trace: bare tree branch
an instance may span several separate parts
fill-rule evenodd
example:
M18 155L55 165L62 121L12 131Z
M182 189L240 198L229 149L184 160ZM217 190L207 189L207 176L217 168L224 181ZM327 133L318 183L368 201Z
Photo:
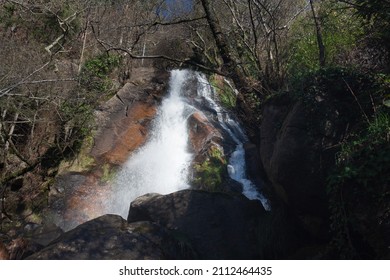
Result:
M177 63L180 65L184 64L194 66L205 71L215 73L223 76L227 75L218 69L210 68L201 64L195 62L188 58L182 60L171 57L164 55L149 55L145 56L136 55L130 50L125 48L113 46L103 41L97 37L96 38L96 39L102 47L104 47L107 52L112 51L120 51L126 53L130 57L133 59L163 59Z
M41 71L51 63L51 60L41 66L25 77L20 81L4 89L0 90L0 97L1 97L8 94L10 92L24 83L30 78L36 74L37 73Z

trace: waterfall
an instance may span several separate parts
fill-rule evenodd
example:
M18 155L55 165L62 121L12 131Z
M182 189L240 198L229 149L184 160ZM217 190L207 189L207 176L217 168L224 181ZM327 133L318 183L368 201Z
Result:
M132 155L124 165L117 175L113 188L113 197L107 201L106 209L108 213L118 214L124 217L127 217L130 202L136 198L147 193L151 193L168 194L179 190L188 188L189 184L187 179L192 156L188 151L187 143L188 141L187 120L189 115L188 106L183 96L184 87L189 71L185 70L173 70L171 73L168 96L164 99L158 112L151 131L151 136L146 144Z
M114 182L112 196L107 201L105 207L108 213L118 214L122 216L127 217L130 202L147 193L167 194L190 187L188 180L189 170L193 157L188 148L188 134L187 119L196 109L191 105L185 85L188 80L195 78L198 85L197 96L206 102L206 106L215 113L221 127L236 145L229 159L228 170L229 176L243 186L243 194L251 200L259 200L266 210L270 209L268 201L258 190L254 183L247 178L244 145L248 140L239 123L229 116L215 100L214 91L204 75L199 73L194 73L188 70L172 70L171 75L168 96L163 100L152 126L149 139L146 144L133 154L118 173Z
M258 190L253 182L247 178L246 171L246 167L244 143L248 141L247 137L244 132L239 123L230 117L230 115L215 101L217 99L211 85L210 85L204 74L197 73L198 85L198 95L204 99L209 107L216 112L218 121L221 126L233 140L236 145L235 149L229 158L228 171L229 176L234 180L240 183L243 187L243 194L248 198L252 200L259 200L267 211L271 209L268 201Z

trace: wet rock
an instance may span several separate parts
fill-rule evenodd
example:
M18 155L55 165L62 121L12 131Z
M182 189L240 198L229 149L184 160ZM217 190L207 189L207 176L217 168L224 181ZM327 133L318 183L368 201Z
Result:
M82 223L107 213L105 208L107 199L112 193L110 180L117 168L125 162L131 154L147 141L150 126L157 112L157 107L166 90L169 73L151 68L134 68L128 81L112 98L100 106L95 115L96 131L93 138L87 141L75 163L67 167L64 163L57 177L54 186L50 187L49 199L48 220L57 224L65 230L69 230Z
M113 215L106 215L85 223L70 231L62 235L61 237L39 252L29 257L30 260L42 259L79 260L134 260L155 259L153 260L176 258L180 259L186 257L179 250L175 240L166 230L159 226L150 222L143 221L129 224L124 219L119 216Z
M195 155L194 162L202 162L207 157L206 154L209 149L216 143L222 143L222 136L220 132L209 122L206 116L198 111L193 113L188 120L189 134L189 138L190 144Z
M106 147L106 149L100 147L101 156L104 158L104 162L117 165L124 163L131 152L132 152L144 144L148 135L148 128L157 111L156 106L142 103L137 103L129 107L125 113L123 118L119 121L111 123L111 132L104 136L104 140L99 140L99 144ZM96 145L95 151L98 149Z
M157 110L157 106L162 96L165 92L167 82L169 78L169 73L161 71L159 73L152 68L135 68L132 73L130 81L113 97L100 108L96 115L98 125L97 134L94 140L94 145L92 149L91 154L97 161L101 161L116 165L123 164L131 153L145 143L148 135L149 126L156 114Z
M258 186L262 186L263 184L263 178L266 178L266 176L263 170L264 170L261 161L258 149L253 143L247 142L248 143L244 144L245 154L246 169L248 177Z
M53 189L62 188L64 189L63 193L57 194L54 192L49 196L50 207L47 212L47 220L56 224L64 230L70 230L82 223L100 216L106 213L105 203L111 191L111 186L107 184L103 184L100 180L99 175L91 172L84 175L72 172L58 176Z
M265 212L260 203L255 201L251 201L240 195L233 195L221 193L213 193L201 191L185 190L163 196L155 194L150 194L139 198L132 202L130 207L128 219L130 223L138 221L151 221L183 235L188 237L190 243L200 259L254 259L258 258L260 253L256 230L256 226Z

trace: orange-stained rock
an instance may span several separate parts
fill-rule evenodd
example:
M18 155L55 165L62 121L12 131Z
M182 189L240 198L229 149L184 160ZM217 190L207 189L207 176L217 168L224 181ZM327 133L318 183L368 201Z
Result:
M164 93L169 76L168 72L159 72L152 68L133 68L132 79L109 100L100 106L95 113L96 131L93 141L93 146L89 154L95 161L90 170L85 170L81 172L64 172L57 177L55 184L51 187L49 201L51 209L50 213L61 228L68 230L82 223L102 215L106 213L106 203L112 192L111 183L105 177L108 169L110 173L117 167L123 164L129 157L131 153L143 145L148 138L149 127L157 112L157 107Z
M153 68L140 68L133 71L131 81L119 90L117 94L100 107L96 114L97 132L94 138L94 145L91 151L91 156L95 158L98 163L105 164L119 165L125 162L131 153L145 143L148 135L149 125L156 114L158 106L162 96L165 92L166 81L168 80L169 76L168 72L156 73Z
M157 107L142 103L137 103L128 110L127 117L121 119L119 123L113 124L113 132L115 136L111 143L110 147L108 147L108 151L104 153L103 157L107 163L118 165L124 163L129 156L129 154L144 144L147 138L149 129L148 128L149 125L156 113L156 108Z
M208 121L207 117L200 112L196 112L192 114L188 121L189 131L189 136L190 144L195 155L195 161L199 161L205 153L211 147L213 143L220 143L222 139L221 133Z

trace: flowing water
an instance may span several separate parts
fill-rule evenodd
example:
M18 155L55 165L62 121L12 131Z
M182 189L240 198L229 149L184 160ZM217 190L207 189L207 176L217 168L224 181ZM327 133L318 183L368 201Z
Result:
M147 143L128 159L119 173L114 184L114 196L107 204L107 211L111 213L119 214L124 217L127 217L130 202L136 198L147 193L151 193L168 194L189 187L188 179L189 169L191 163L192 157L187 145L188 140L187 121L189 115L188 106L183 96L184 86L189 71L183 70L174 70L171 74L169 89L169 95L163 101L156 118L151 131L151 137Z
M217 99L214 91L212 87L206 79L205 75L197 73L198 85L198 95L204 98L208 105L210 107L216 112L218 121L221 126L230 136L236 145L235 149L229 158L228 171L229 176L243 185L243 194L248 198L252 200L259 200L267 211L271 209L268 201L258 190L255 184L247 178L246 171L245 150L244 145L248 140L239 123L231 118L231 117L215 100Z
M108 213L114 213L126 217L128 212L130 202L136 198L147 193L153 193L166 194L190 187L188 180L191 162L193 157L189 151L188 142L187 118L196 110L190 103L185 85L188 78L194 78L193 73L187 70L173 70L171 74L169 94L163 101L153 125L149 141L129 158L118 174L114 184L114 195L107 202L106 208ZM243 194L252 200L259 200L263 205L265 209L269 209L268 201L258 190L253 182L247 178L246 173L244 143L248 141L246 136L238 122L232 119L218 104L215 100L213 89L203 74L195 73L195 78L198 85L197 92L197 97L203 99L209 109L216 113L219 124L231 138L235 144L235 148L229 159L228 172L231 178L242 184L243 188Z

